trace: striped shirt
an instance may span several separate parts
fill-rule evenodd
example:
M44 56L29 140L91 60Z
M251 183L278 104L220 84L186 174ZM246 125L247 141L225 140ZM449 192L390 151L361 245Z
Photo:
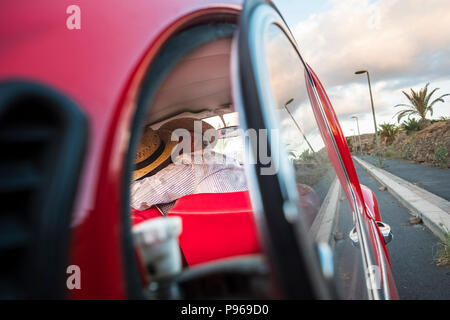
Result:
M243 167L236 160L217 153L212 152L209 154L203 154L202 161L197 161L199 154L195 153L180 155L175 162L164 168L152 176L133 182L131 186L131 205L134 209L141 210L147 209L154 205L170 203L186 195L202 193L221 193L247 190L247 186Z

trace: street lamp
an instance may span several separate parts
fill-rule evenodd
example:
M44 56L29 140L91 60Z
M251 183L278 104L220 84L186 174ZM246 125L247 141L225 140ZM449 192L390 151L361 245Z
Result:
M354 129L350 129L352 133L352 143L355 147L357 152L357 149L355 139L355 134Z
M297 122L288 108L288 105L294 101L293 97L286 102L284 106L286 110L292 119L298 129L302 135L304 139L307 143L312 152L315 153L315 152L302 130Z
M367 75L369 90L371 102L371 106L372 110L374 124L375 130L375 136L376 140L378 157L379 163L379 167L383 166L382 165L381 158L380 146L378 137L376 120L374 108L373 99L371 88L370 77L368 70L367 70L362 69L355 72L357 75L366 73Z
M359 146L360 152L362 155L362 146L360 134L359 123L358 118L357 116L353 116L350 118L356 119L357 126L358 136Z

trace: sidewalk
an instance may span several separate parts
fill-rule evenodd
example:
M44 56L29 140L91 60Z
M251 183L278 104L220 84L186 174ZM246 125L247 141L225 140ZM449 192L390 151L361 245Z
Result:
M450 202L450 169L444 169L426 164L422 164L404 160L396 159L383 159L383 169L411 183L419 183L419 187L420 187ZM369 155L358 155L359 158L374 165L378 165L375 158Z
M423 224L413 225L409 223L410 214L409 210L396 199L391 193L379 190L382 185L376 180L369 175L367 171L355 161L355 168L357 172L360 183L370 188L374 193L378 201L379 208L381 215L383 221L391 226L394 238L387 246L390 254L391 264L400 299L425 300L433 300L450 299L450 267L436 266L434 259L438 242L434 234ZM348 226L344 228L349 230L352 226Z
M357 157L353 157L371 176L383 185L387 187L388 191L395 197L409 210L411 214L421 217L424 223L434 234L443 239L446 233L450 231L450 202L403 179L391 173L377 167Z

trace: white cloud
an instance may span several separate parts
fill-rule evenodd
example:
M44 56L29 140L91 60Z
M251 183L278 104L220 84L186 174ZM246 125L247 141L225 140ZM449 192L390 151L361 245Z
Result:
M338 114L345 134L350 134L350 128L354 128L354 120L348 120L352 114L360 114L360 131L373 132L373 124L370 111L370 103L366 75L354 75L354 71L361 68L368 69L370 73L375 106L379 124L386 121L393 122L392 116L397 110L393 108L394 104L407 102L401 92L412 87L417 89L424 86L427 82L431 82L430 88L441 87L437 94L450 92L450 6L450 0L380 0L376 1L362 0L329 0L330 9L324 12L315 13L296 25L293 30L303 56L317 73L325 87ZM450 115L450 104L447 100L444 106L436 105L437 115Z
M299 42L303 55L329 85L341 84L356 80L352 72L359 67L367 68L379 78L403 77L407 75L438 74L442 71L442 63L449 71L450 65L450 1L446 0L381 0L372 3L368 0L331 0L332 10L310 16L307 20L300 22L294 29L294 33Z

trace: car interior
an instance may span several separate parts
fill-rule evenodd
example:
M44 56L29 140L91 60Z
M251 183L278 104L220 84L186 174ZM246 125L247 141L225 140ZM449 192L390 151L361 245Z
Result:
M262 255L248 192L240 191L225 193L204 193L188 195L177 200L171 209L162 213L167 217L180 217L182 221L182 232L179 238L183 267L182 271L173 277L162 279L155 278L154 269L147 267L146 274L150 279L147 285L146 294L153 298L220 298L228 297L239 298L268 298L267 266ZM176 36L165 47L154 64L170 61L171 67L157 74L166 76L150 81L147 91L153 93L147 103L146 113L140 127L150 126L153 130L157 130L167 122L179 118L187 117L205 121L227 133L220 135L222 139L232 136L238 126L236 113L233 106L231 87L230 57L234 26L227 23L195 27ZM164 216L154 207L141 211L131 208L133 224L137 225L149 217L159 217ZM185 33L189 33L190 48L182 48L187 53L179 54L180 46L185 45ZM195 39L199 39L199 44L194 45ZM153 290L156 280L158 289ZM223 151L224 144L219 141Z
M148 255L143 253L142 245L136 257L132 257L143 270L140 275L144 285L144 294L150 298L163 299L280 298L284 289L292 290L292 296L302 295L303 276L298 276L297 285L293 285L290 276L298 274L303 262L292 264L291 253L299 251L296 237L300 234L308 235L311 249L305 259L317 261L314 273L320 269L320 262L314 251L326 222L327 202L333 189L339 190L338 182L316 124L304 86L304 69L297 54L291 50L277 51L281 44L289 48L290 44L276 41L288 39L279 38L280 30L272 30L267 39L276 39L266 52L281 59L269 60L269 64L274 74L289 75L291 81L273 82L271 89L278 95L272 110L281 118L283 143L290 154L295 180L292 188L298 196L293 204L300 207L302 221L298 229L277 245L277 254L282 255L287 267L282 284L271 263L274 246L262 247L268 243L267 230L257 222L249 196L254 190L221 193L207 192L185 195L162 209L158 205L141 210L129 206L132 182L131 172L134 168L138 143L141 139L144 128L159 129L170 121L187 117L205 121L217 130L219 138L212 151L224 154L242 164L242 154L238 151L245 146L236 133L239 126L239 116L233 102L233 88L232 49L236 25L225 23L193 26L175 35L165 44L145 75L132 128L126 180L124 219L131 220L132 226L125 224L130 242L129 251L136 248L132 234L144 229L148 220L178 218L180 222L179 251L182 268L177 272L161 275L153 262L148 263ZM362 269L353 261L359 261L357 250L347 241L335 242L329 238L333 230L338 233L347 232L352 224L351 210L343 201L338 210L339 221L330 226L325 243L333 242L334 256L330 255L331 262L339 269L338 282L344 297L350 298L365 288L355 289L356 280L345 276L356 269ZM288 224L287 219L279 219L276 214L283 212L282 201L272 201L266 197L265 201L277 202L276 207L263 207L274 215L276 219ZM263 183L266 187L278 183L272 174L271 183ZM274 61L289 61L284 64L270 64ZM256 185L246 184L250 189ZM305 284L304 293L309 290ZM297 66L291 70L288 66Z

